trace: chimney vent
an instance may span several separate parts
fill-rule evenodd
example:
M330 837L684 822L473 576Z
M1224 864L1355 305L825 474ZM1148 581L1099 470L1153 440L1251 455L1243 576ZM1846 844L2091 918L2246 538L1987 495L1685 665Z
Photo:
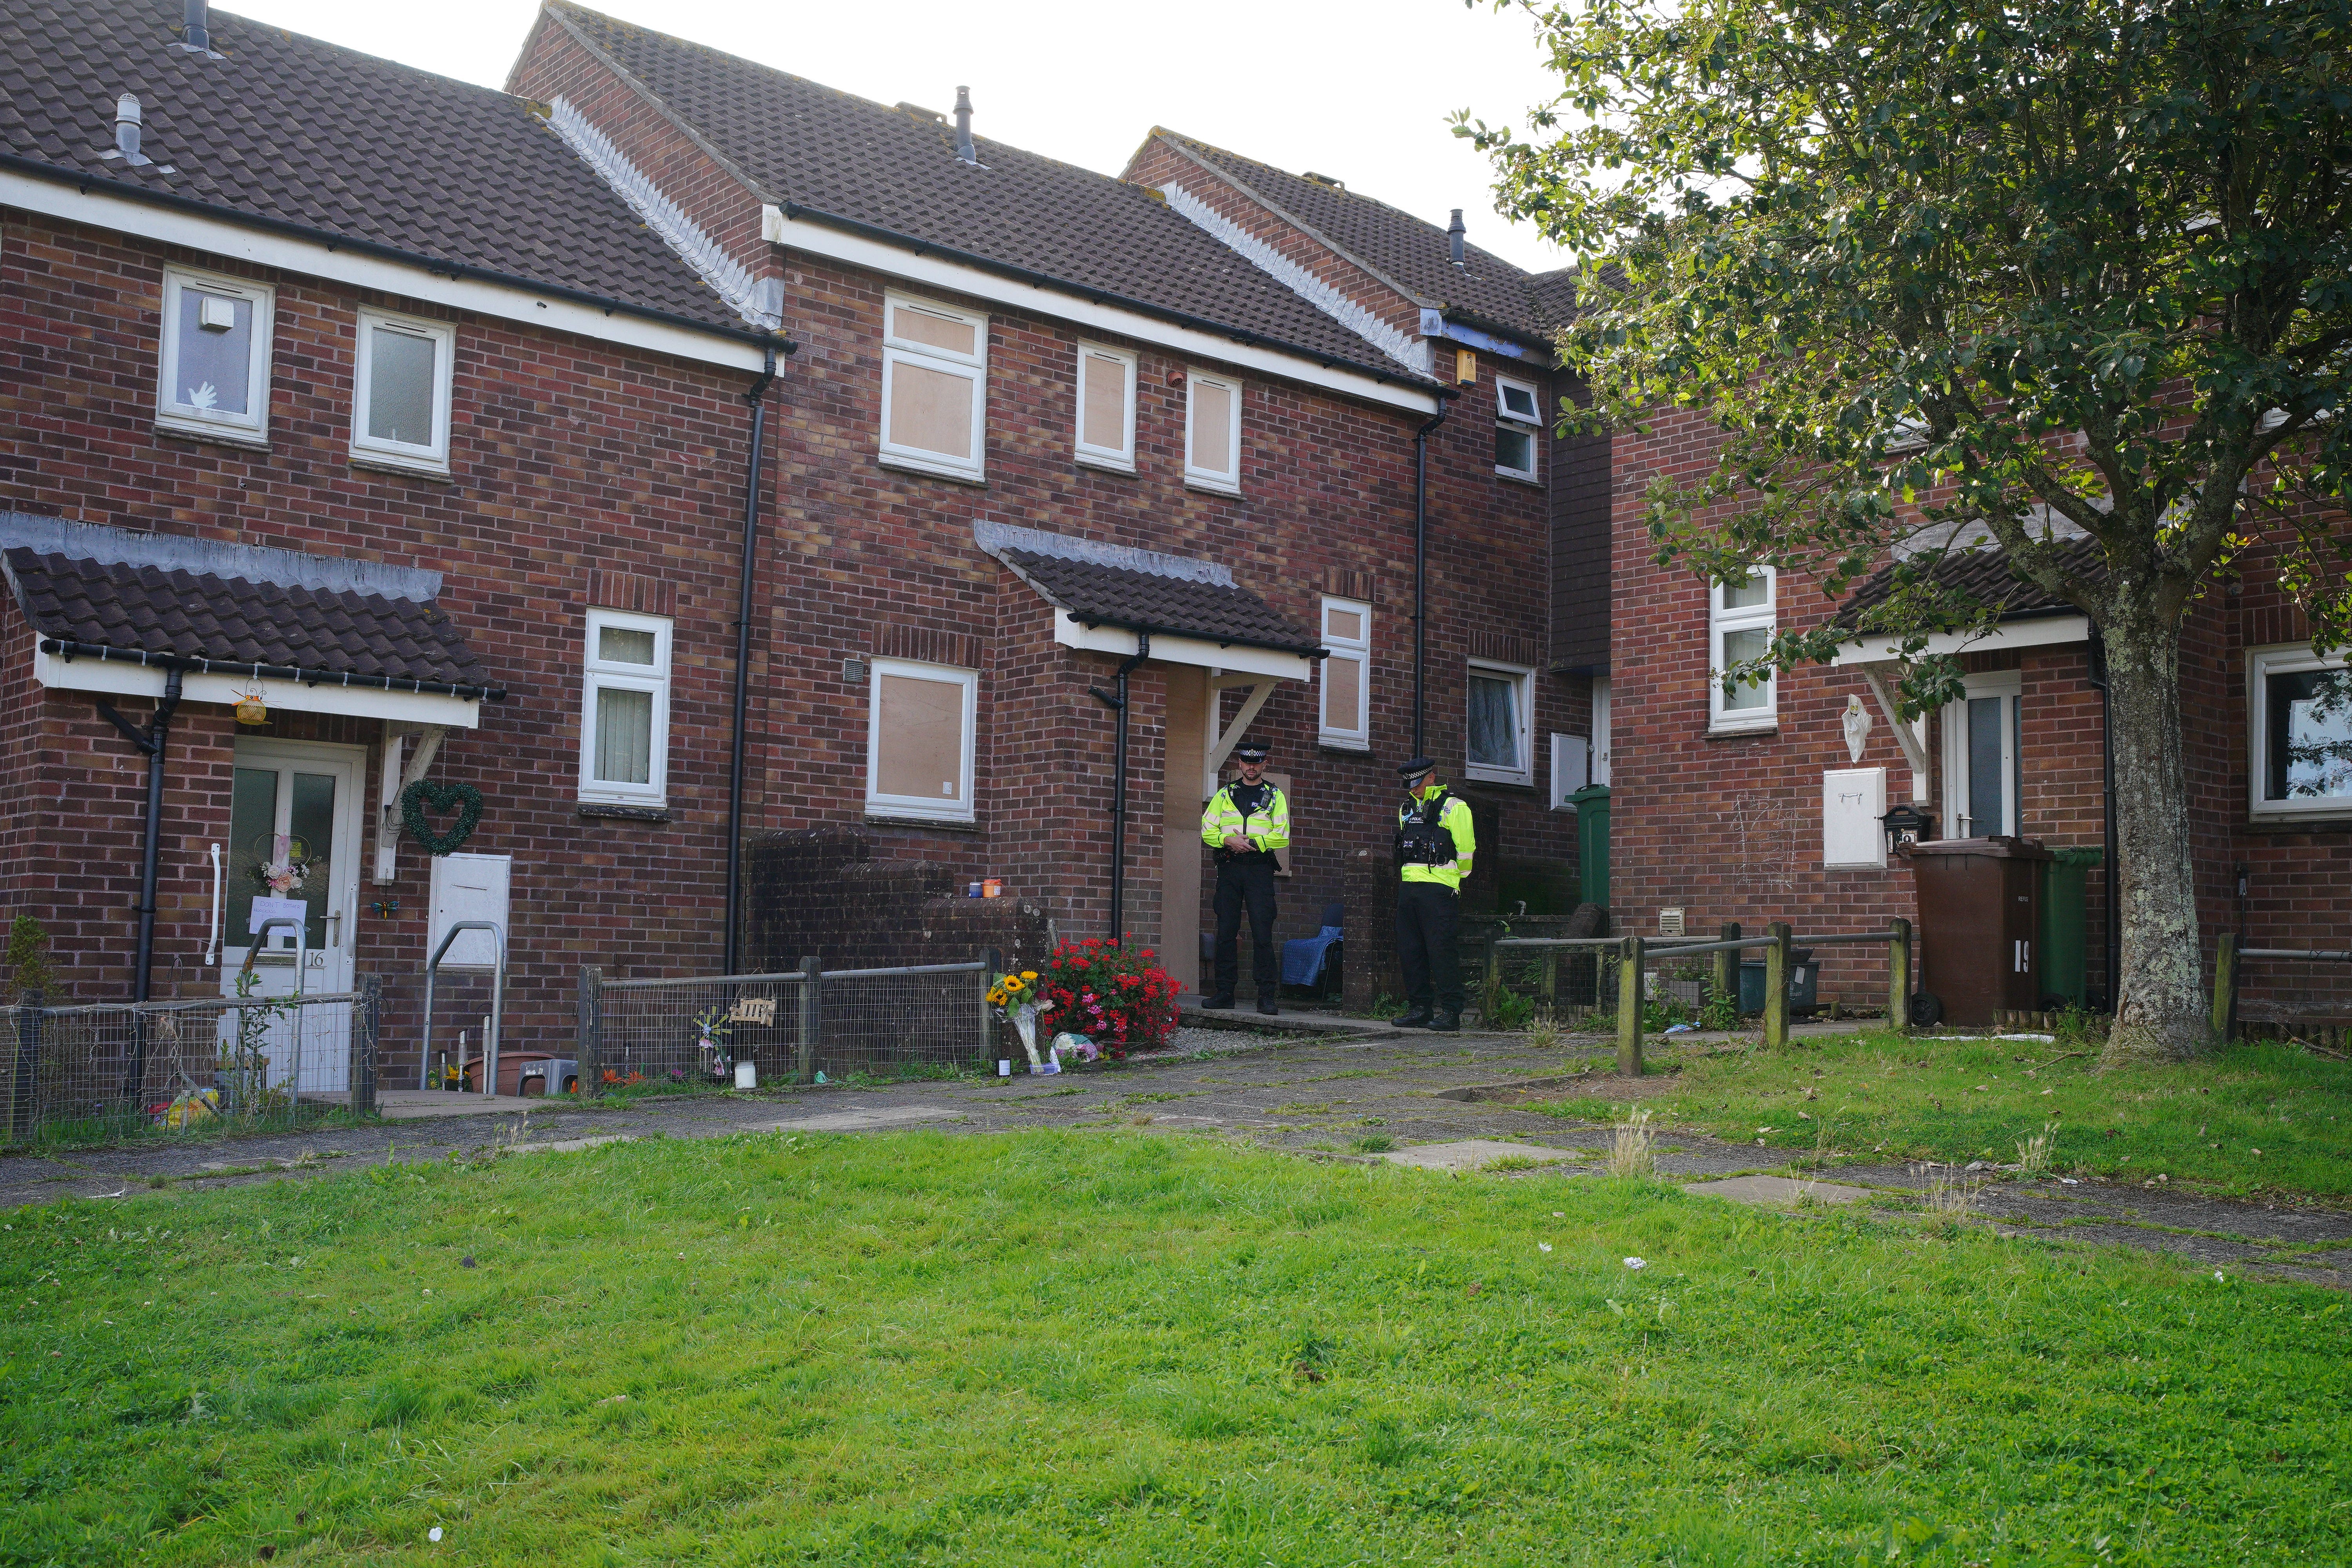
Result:
M183 47L191 51L210 53L208 21L208 0L184 0L184 8Z
M1463 209L1452 209L1451 222L1447 230L1450 256L1453 266L1461 267L1465 266L1465 230L1463 219Z
M116 152L128 164L143 165L151 162L141 151L142 132L142 105L135 96L127 93L120 96L116 106L115 132Z
M971 124L973 111L968 87L959 85L954 112L956 123L955 153L958 161L970 165L977 165L976 149L971 134Z

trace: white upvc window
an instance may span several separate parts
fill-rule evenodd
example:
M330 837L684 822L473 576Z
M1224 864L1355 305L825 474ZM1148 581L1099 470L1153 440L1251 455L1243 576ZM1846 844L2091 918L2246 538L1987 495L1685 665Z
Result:
M266 285L167 266L163 278L156 424L164 428L250 443L267 440L271 347L274 331L274 289Z
M587 611L583 659L583 703L581 739L579 798L583 802L658 807L666 805L672 631L669 618L606 609Z
M1541 394L1534 384L1496 377L1496 473L1500 476L1531 481L1540 479Z
M880 458L887 464L969 480L982 479L984 466L984 418L988 316L928 300L889 293L885 298Z
M1950 838L2016 836L2021 833L2020 752L2021 676L2014 670L1966 675L1963 697L1943 709L1944 837Z
M1188 485L1231 493L1240 492L1244 384L1236 378L1197 369L1188 372L1188 389L1185 481Z
M2248 651L2251 816L2263 819L2352 816L2352 675L2341 655L2315 656L2307 643Z
M1135 468L1135 420L1137 355L1127 351L1081 342L1077 350L1076 456L1080 463L1130 472Z
M1321 600L1321 640L1329 654L1321 663L1318 739L1323 745L1368 752L1370 746L1369 717L1371 606L1367 603L1327 596Z
M967 668L878 657L871 661L866 805L870 815L973 822L977 672Z
M1774 727L1777 721L1777 675L1768 675L1759 685L1735 679L1727 689L1725 671L1768 652L1775 629L1775 569L1763 565L1742 584L1710 584L1710 662L1709 730L1726 731Z
M451 391L456 332L451 325L363 309L358 312L351 451L372 461L438 473L448 472Z
M1527 668L1474 658L1467 667L1465 776L1470 780L1525 785L1532 785L1532 671Z

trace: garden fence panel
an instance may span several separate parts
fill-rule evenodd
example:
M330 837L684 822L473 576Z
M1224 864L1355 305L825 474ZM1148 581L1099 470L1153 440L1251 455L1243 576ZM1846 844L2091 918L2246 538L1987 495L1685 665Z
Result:
M917 1076L928 1070L974 1068L992 1059L992 1037L983 1027L977 996L988 979L981 963L819 972L812 1008L808 976L799 972L749 975L610 980L593 970L583 973L583 1064L593 1061L597 1086L719 1081L726 1078L725 1058L751 1057L762 1083L814 1075Z

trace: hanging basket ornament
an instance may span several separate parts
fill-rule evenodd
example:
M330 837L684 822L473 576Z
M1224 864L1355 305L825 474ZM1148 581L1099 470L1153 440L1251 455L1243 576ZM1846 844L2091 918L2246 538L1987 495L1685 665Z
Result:
M432 856L440 857L453 853L467 842L478 826L485 806L481 790L468 784L420 780L404 788L400 797L404 827L407 834ZM455 807L457 818L446 834L435 832L425 813L446 811Z
M234 707L236 720L240 725L257 726L268 721L268 710L264 700L261 688L257 685L238 693Z

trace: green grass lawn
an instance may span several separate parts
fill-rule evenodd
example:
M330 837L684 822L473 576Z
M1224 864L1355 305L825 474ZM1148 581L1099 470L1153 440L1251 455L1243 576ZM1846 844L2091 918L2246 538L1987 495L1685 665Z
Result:
M1625 1181L1479 1177L1308 1163L1189 1138L1109 1133L655 1141L474 1166L404 1167L0 1215L0 1563L2175 1563L2339 1562L2352 1547L2352 1315L2332 1292L2214 1278L2149 1255L2048 1251L1967 1231L1822 1213L1781 1217Z
M2095 1045L1903 1037L1886 1031L1794 1039L1784 1048L1653 1061L1653 1069L1673 1075L1643 1100L1662 1130L1678 1127L1786 1152L1826 1144L1842 1152L1871 1158L2017 1162L2020 1141L2048 1131L2053 1168L2070 1173L2204 1183L2232 1194L2268 1191L2338 1197L2352 1195L2352 1065L2328 1061L2278 1044L2246 1044L2185 1064L2100 1070ZM1622 1117L1627 1102L1601 1089L1531 1108L1574 1121Z

